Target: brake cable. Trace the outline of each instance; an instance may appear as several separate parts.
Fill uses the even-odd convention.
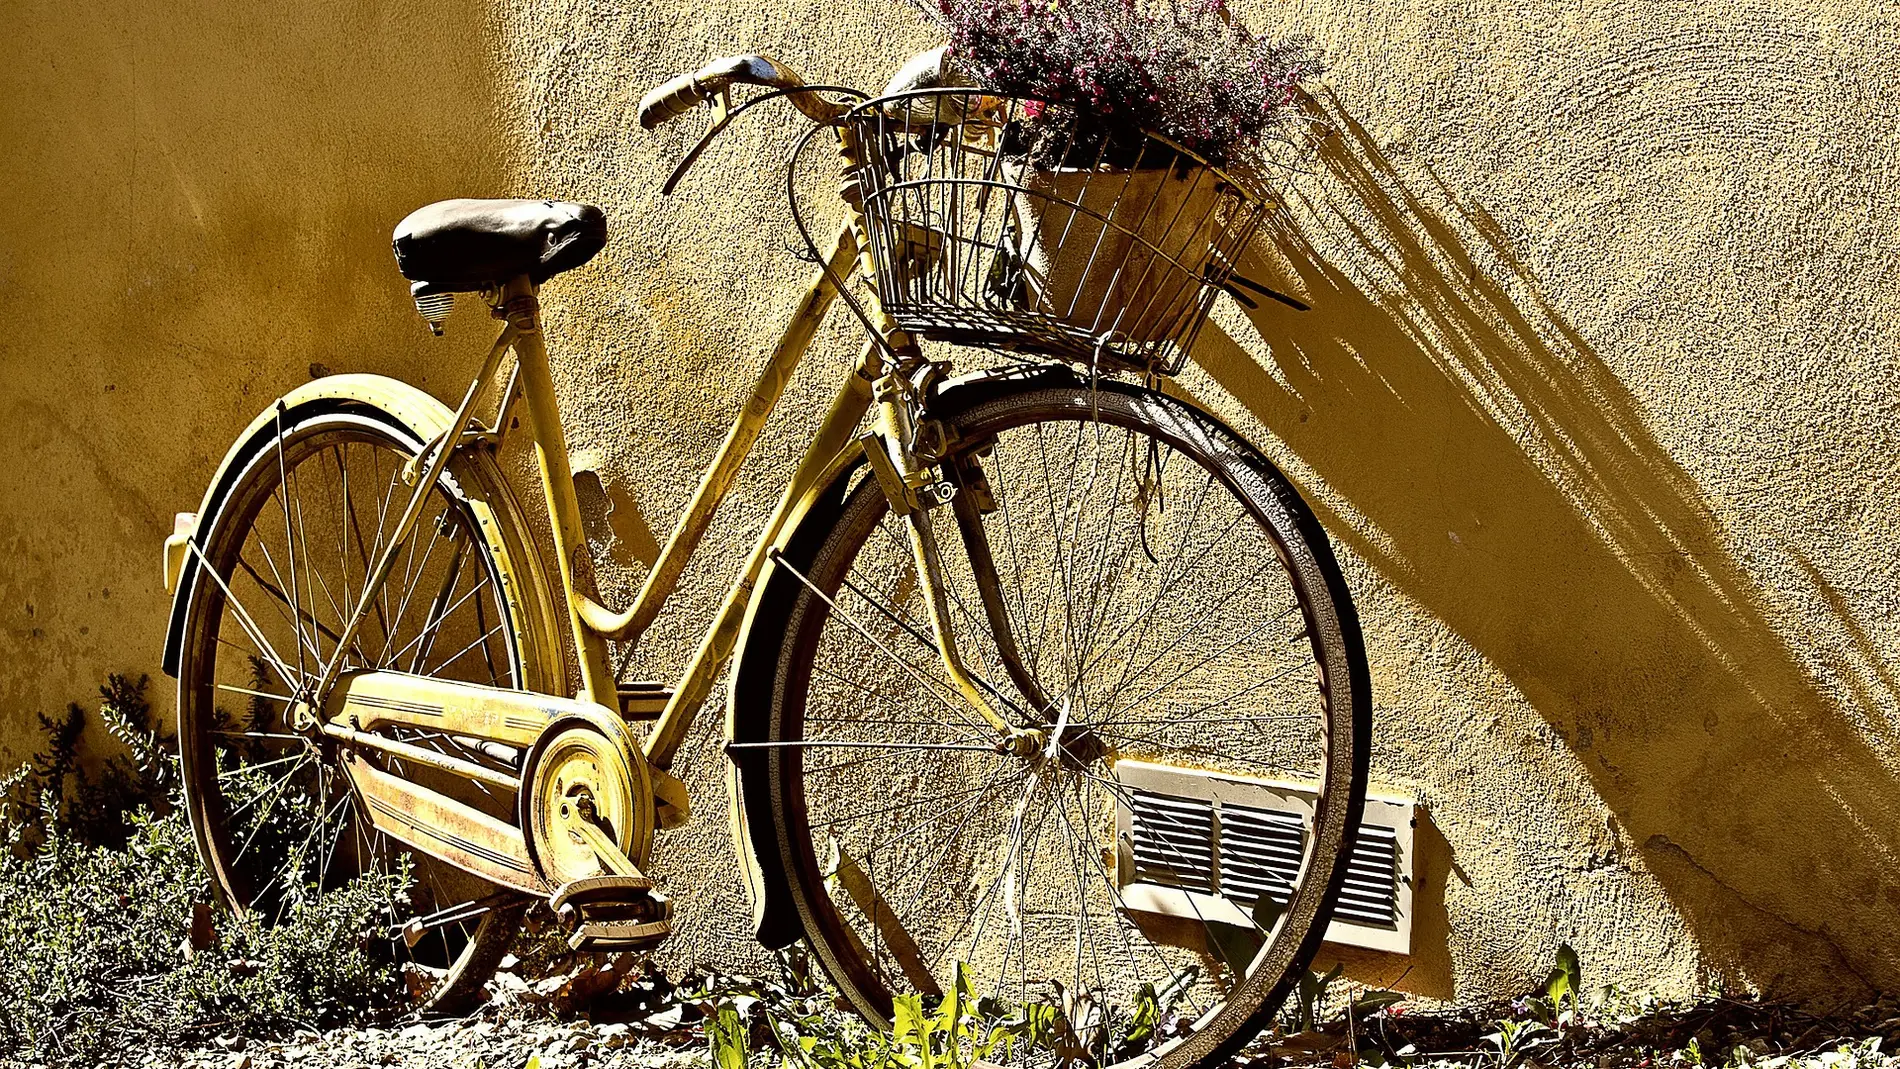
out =
[[[735,107],[723,107],[717,102],[709,104],[716,113],[712,123],[700,138],[678,163],[661,188],[662,195],[669,195],[684,175],[697,161],[705,149],[737,117],[757,105],[778,98],[795,94],[820,92],[849,95],[861,102],[871,99],[867,94],[852,87],[836,85],[801,85],[796,87],[771,90],[749,99]],[[832,124],[814,123],[814,129]]]

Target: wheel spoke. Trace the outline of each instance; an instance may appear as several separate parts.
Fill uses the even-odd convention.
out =
[[[303,615],[297,577],[296,543],[297,537],[293,531],[288,492],[290,486],[285,459],[286,432],[284,427],[285,405],[280,400],[276,407],[276,450],[279,478],[277,498],[282,506],[288,570],[290,574],[292,617],[292,626],[297,638],[298,671],[301,678],[310,675],[304,660],[306,643],[301,625],[298,621]],[[314,659],[320,665],[323,659],[317,655]]]
[[[944,707],[964,720],[972,727],[980,731],[986,730],[986,726],[971,717],[960,703],[947,697],[914,666],[894,653],[853,615],[843,610],[830,595],[816,586],[799,570],[780,557],[778,563],[828,606],[833,614],[844,621],[893,663],[901,667]],[[873,606],[895,621],[897,617],[888,609],[854,588],[854,592]]]
[[[425,660],[429,652],[429,647],[417,648],[427,639],[432,648],[434,637],[439,634],[443,621],[481,592],[488,588],[488,580],[485,575],[473,587],[458,598],[456,602],[438,613],[431,613],[435,618],[433,623],[396,653],[386,663],[398,662],[413,651],[415,655],[408,670],[412,673],[418,672],[420,663]]]
[[[255,649],[293,692],[301,689],[300,677],[293,678],[291,670],[263,635],[251,615],[231,590],[224,578],[208,562],[194,540],[188,540],[187,544],[199,559],[201,571],[210,576],[226,597],[226,603]]]
[[[237,563],[261,590],[266,592],[284,608],[297,611],[294,600],[283,591],[281,587],[264,578],[246,559],[240,556]],[[308,613],[298,612],[302,617],[311,624],[316,631],[334,642],[339,640],[337,634]],[[290,613],[280,611],[280,615],[295,628]],[[270,561],[269,551],[260,545],[260,549],[264,549],[268,565]],[[299,628],[299,639],[303,637]]]

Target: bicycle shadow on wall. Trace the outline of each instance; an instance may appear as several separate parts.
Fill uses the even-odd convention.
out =
[[[1421,773],[1447,831],[1462,819],[1463,800],[1504,785],[1550,819],[1516,834],[1591,847],[1561,879],[1583,888],[1587,869],[1619,863],[1650,872],[1692,933],[1710,983],[1815,994],[1894,988],[1900,971],[1891,925],[1900,897],[1900,788],[1888,733],[1869,734],[1900,696],[1843,600],[1795,550],[1797,567],[1862,660],[1860,676],[1830,657],[1842,685],[1824,691],[1794,647],[1775,629],[1773,601],[1734,558],[1697,485],[1650,434],[1632,396],[1587,341],[1546,302],[1492,219],[1428,174],[1428,191],[1416,192],[1335,97],[1314,102],[1315,118],[1333,128],[1316,151],[1317,174],[1298,182],[1242,272],[1305,298],[1308,313],[1265,302],[1246,314],[1272,352],[1264,363],[1210,323],[1196,347],[1197,363],[1311,469],[1313,499],[1328,530],[1503,672],[1568,747],[1618,827],[1565,807],[1526,761],[1539,743],[1477,709],[1404,738],[1406,665],[1394,665],[1380,684],[1375,762]],[[1464,882],[1508,847],[1497,827],[1452,830],[1460,854],[1426,875],[1411,985],[1451,988],[1442,869]],[[1592,939],[1669,944],[1665,935],[1629,932],[1641,913],[1597,894],[1598,912],[1577,911],[1573,924],[1602,926]],[[1462,968],[1525,972],[1544,963],[1514,959],[1495,939],[1464,933],[1470,956],[1498,955]],[[1461,747],[1494,764],[1475,777],[1445,773]],[[1378,608],[1367,620],[1377,679],[1381,627],[1406,617]],[[1528,940],[1554,943],[1571,932],[1537,931]],[[1471,895],[1511,891],[1480,878]],[[1547,904],[1523,911],[1532,918],[1563,914]]]

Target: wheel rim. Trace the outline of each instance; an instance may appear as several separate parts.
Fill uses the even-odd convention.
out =
[[[461,968],[500,933],[487,929],[496,915],[465,908],[490,897],[495,887],[414,852],[372,828],[333,747],[289,714],[289,695],[314,683],[410,493],[401,468],[420,444],[370,419],[331,415],[287,428],[240,472],[203,552],[180,673],[180,717],[187,800],[202,855],[226,904],[274,924],[312,893],[370,873],[386,877],[386,945],[417,1003],[431,1007],[452,994]],[[419,525],[345,659],[345,668],[385,668],[499,686],[519,685],[521,659],[499,572],[473,510],[451,474],[432,492]],[[487,797],[462,782],[429,780],[428,785],[505,817],[513,800]],[[440,733],[401,732],[403,740],[482,760]],[[433,918],[462,913],[471,914],[439,924]]]
[[[996,440],[983,465],[997,507],[986,521],[1005,607],[1045,699],[1042,726],[1063,723],[1063,744],[1031,761],[979,749],[994,736],[957,704],[933,653],[904,529],[872,484],[858,487],[807,581],[835,599],[804,598],[781,685],[791,696],[776,713],[773,738],[802,741],[770,754],[783,790],[781,832],[802,878],[793,881],[821,952],[863,1009],[886,1013],[892,993],[948,986],[954,962],[968,962],[977,992],[1016,1001],[1066,1001],[1106,1060],[1197,1062],[1257,1021],[1318,938],[1306,938],[1335,870],[1309,825],[1290,886],[1213,882],[1214,828],[1169,826],[1166,807],[1146,804],[1124,775],[1137,762],[1342,786],[1327,758],[1356,757],[1330,737],[1354,711],[1329,704],[1326,685],[1345,686],[1345,659],[1312,636],[1340,634],[1338,614],[1279,536],[1293,529],[1261,477],[1213,428],[1104,392],[1079,411],[1073,400],[1042,412],[1063,422],[1037,423],[1023,406],[963,422]],[[945,554],[953,613],[965,659],[994,686],[1011,719],[1036,723],[1030,701],[1002,664],[946,508],[933,516]],[[1157,868],[1209,871],[1208,894],[1239,903],[1243,930],[1200,917],[1190,893],[1188,921],[1129,908],[1130,885],[1154,880]],[[1147,986],[1158,993],[1193,967],[1168,1038],[1120,1045]],[[1337,826],[1353,790],[1322,791],[1315,812]],[[1130,809],[1146,815],[1145,856],[1151,864],[1129,857]],[[1273,906],[1253,909],[1263,894],[1289,918],[1276,928]],[[1041,486],[1060,486],[1054,499],[1037,499]]]

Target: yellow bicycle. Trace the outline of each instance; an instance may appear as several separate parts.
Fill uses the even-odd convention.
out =
[[[1064,1005],[1072,1036],[1106,1062],[1206,1065],[1255,1036],[1315,954],[1342,883],[1366,788],[1370,688],[1356,614],[1324,533],[1284,476],[1239,435],[1168,386],[1217,291],[1264,294],[1230,267],[1262,211],[1249,185],[1155,136],[1133,152],[1032,122],[1038,107],[941,82],[941,57],[926,54],[880,96],[814,85],[762,56],[722,60],[649,93],[640,115],[648,129],[707,103],[712,127],[668,180],[669,190],[717,133],[752,106],[786,100],[812,121],[793,158],[828,134],[842,162],[844,220],[827,248],[814,242],[796,197],[793,216],[820,267],[691,502],[630,606],[611,608],[595,586],[541,329],[537,288],[605,246],[603,213],[584,204],[457,200],[421,208],[396,229],[398,261],[437,333],[455,294],[477,294],[503,325],[457,408],[387,377],[339,374],[297,387],[252,421],[165,549],[175,599],[164,665],[176,678],[187,805],[203,860],[226,904],[270,919],[314,891],[372,872],[391,881],[389,942],[424,1010],[449,1013],[476,998],[534,902],[551,905],[576,948],[645,950],[671,931],[672,909],[647,872],[655,836],[689,821],[687,793],[668,769],[729,663],[726,738],[738,854],[759,940],[774,949],[804,939],[842,993],[872,1021],[887,1022],[898,994],[943,995],[961,971],[980,995]],[[826,312],[840,300],[868,326],[864,344],[683,676],[670,685],[616,679],[609,643],[639,644],[677,583]],[[505,438],[531,435],[553,543],[549,563],[495,458]]]

